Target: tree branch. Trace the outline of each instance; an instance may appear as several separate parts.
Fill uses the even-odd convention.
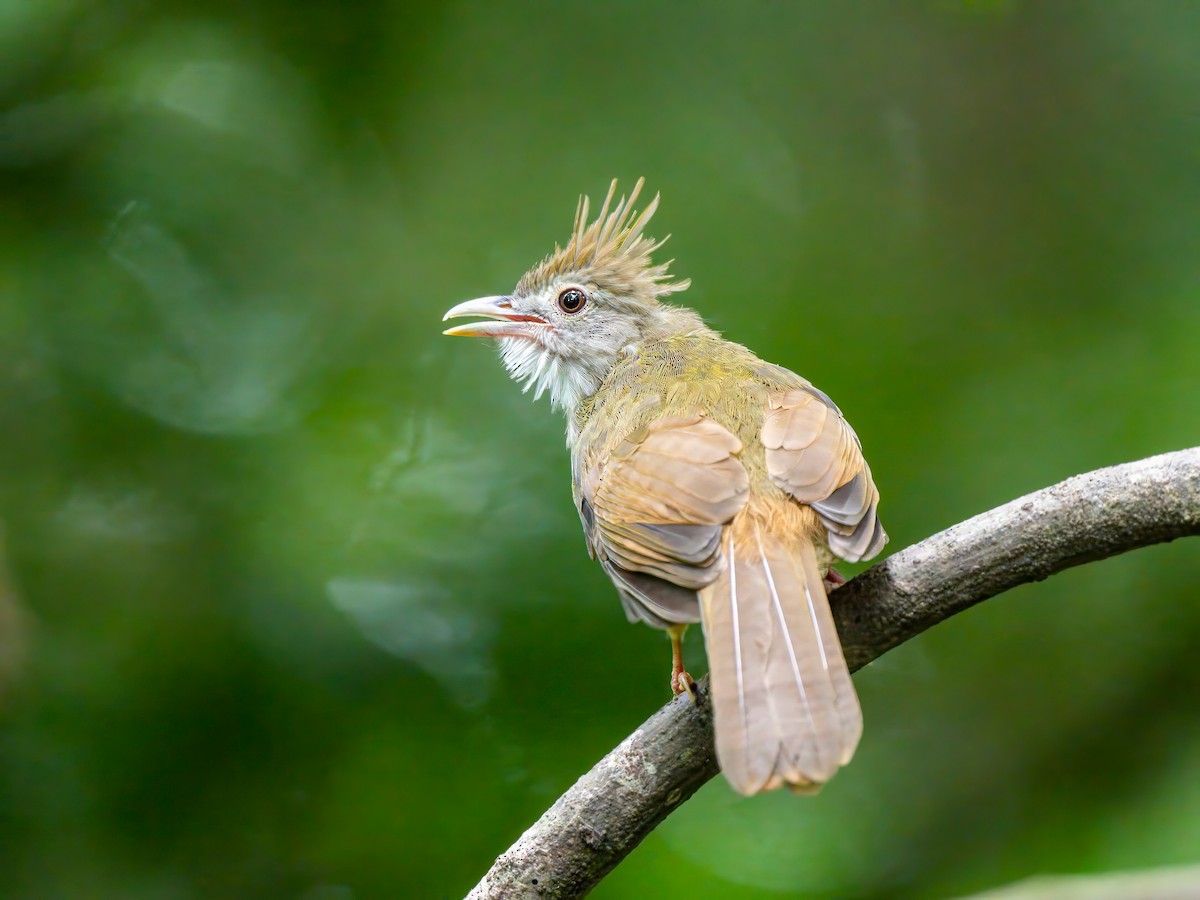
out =
[[[853,671],[937,623],[977,603],[1023,583],[1040,580],[1067,568],[1182,536],[1200,534],[1200,447],[1078,475],[965,521],[889,557],[838,589],[832,596],[834,614],[849,665]],[[468,899],[524,897],[561,898],[584,896],[669,814],[717,772],[706,679],[699,683],[698,703],[679,697],[662,708],[580,779],[498,859]]]

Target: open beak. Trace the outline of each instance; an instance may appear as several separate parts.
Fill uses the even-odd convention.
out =
[[[455,306],[445,313],[443,321],[472,315],[496,321],[472,322],[447,329],[443,333],[450,336],[501,337],[517,337],[532,338],[536,329],[547,325],[545,320],[537,316],[516,312],[512,308],[511,298],[507,296],[493,296],[470,300]]]

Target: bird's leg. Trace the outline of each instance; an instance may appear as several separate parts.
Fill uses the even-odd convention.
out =
[[[684,634],[687,628],[687,624],[677,624],[668,627],[667,631],[672,643],[672,663],[671,688],[674,695],[678,696],[686,692],[695,700],[693,690],[694,680],[684,667],[682,652],[682,645]]]

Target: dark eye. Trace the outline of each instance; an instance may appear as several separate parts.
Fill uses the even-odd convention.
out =
[[[584,292],[577,288],[569,288],[560,293],[557,300],[559,308],[564,312],[569,314],[573,314],[582,310],[586,303],[586,296]]]

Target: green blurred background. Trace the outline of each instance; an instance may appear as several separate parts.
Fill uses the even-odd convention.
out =
[[[7,565],[0,587],[0,897],[249,898],[457,897],[577,777],[667,699],[668,644],[660,633],[627,624],[608,580],[587,558],[571,502],[561,419],[508,382],[488,346],[440,338],[440,313],[463,298],[502,292],[568,232],[577,195],[645,175],[664,200],[654,226],[694,287],[682,298],[728,336],[808,376],[846,409],[868,449],[895,549],[1015,496],[1092,468],[1200,443],[1200,5],[1179,2],[483,3],[0,0],[0,509]],[[857,760],[816,799],[737,797],[718,779],[680,809],[599,887],[595,897],[950,897],[1040,872],[1089,872],[1200,861],[1200,544],[1185,540],[1076,570],[987,603],[893,652],[857,676],[868,726]]]

